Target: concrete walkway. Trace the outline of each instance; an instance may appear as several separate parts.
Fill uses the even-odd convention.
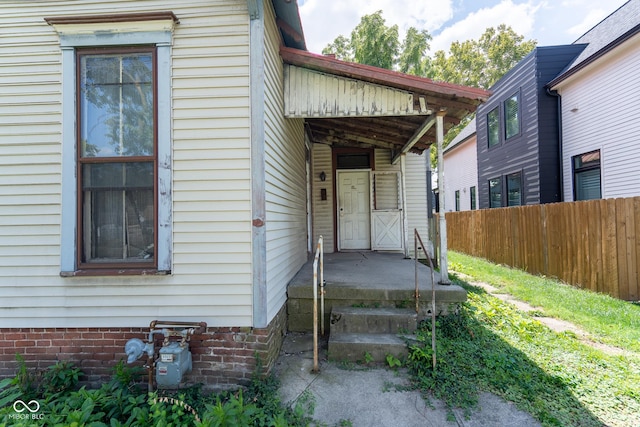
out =
[[[406,372],[380,368],[344,367],[326,361],[326,344],[321,345],[320,358],[320,373],[313,374],[313,334],[289,333],[273,371],[281,381],[280,393],[283,402],[293,404],[302,396],[311,396],[315,407],[313,418],[324,425],[333,426],[374,427],[432,426],[497,427],[536,427],[541,425],[527,413],[520,411],[512,404],[494,395],[486,393],[481,394],[479,408],[466,420],[462,410],[454,410],[454,419],[448,421],[446,408],[442,402],[432,399],[429,406],[417,391],[407,391],[402,388],[410,384]]]

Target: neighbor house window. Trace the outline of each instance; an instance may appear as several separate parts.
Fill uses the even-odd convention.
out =
[[[520,133],[519,112],[519,95],[516,93],[504,102],[505,122],[505,139],[508,139]]]
[[[455,211],[460,211],[460,190],[456,190],[455,193]]]
[[[494,178],[489,180],[489,207],[493,208],[502,207],[502,197],[501,178]]]
[[[506,176],[507,190],[507,206],[518,206],[522,205],[522,192],[521,173],[515,173]]]
[[[497,107],[491,111],[487,115],[487,127],[488,147],[496,146],[499,142],[499,108]]]
[[[600,150],[590,152],[572,157],[574,186],[574,197],[576,201],[582,200],[601,199]]]
[[[157,223],[156,183],[157,179],[155,57],[155,48],[114,49],[78,51],[78,149],[77,166],[78,188],[78,264],[83,267],[154,267]]]
[[[476,189],[476,188],[477,187],[474,186],[470,187],[470,209],[473,210],[477,209]]]

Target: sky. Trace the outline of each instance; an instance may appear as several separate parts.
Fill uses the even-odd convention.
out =
[[[539,46],[570,44],[603,19],[620,7],[627,0],[529,0],[525,1],[511,0],[297,0],[308,50],[315,53],[321,53],[322,49],[339,35],[348,37],[363,16],[381,10],[387,26],[398,25],[401,41],[409,26],[428,31],[432,36],[430,55],[439,50],[447,51],[453,41],[477,40],[486,28],[505,24],[527,39],[536,39]]]

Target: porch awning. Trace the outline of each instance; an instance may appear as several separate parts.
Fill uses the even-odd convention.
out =
[[[309,135],[313,142],[339,146],[373,147],[391,149],[397,153],[408,151],[421,152],[436,141],[435,114],[442,111],[446,112],[444,133],[468,114],[475,111],[478,105],[486,100],[490,94],[487,90],[440,82],[366,65],[345,62],[334,58],[287,47],[281,47],[280,53],[285,65],[285,116],[304,118]]]

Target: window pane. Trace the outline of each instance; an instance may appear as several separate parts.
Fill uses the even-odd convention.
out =
[[[92,189],[114,189],[137,188],[153,188],[154,178],[153,162],[134,162],[132,163],[108,163],[84,164],[82,169],[83,183],[83,189],[87,190]]]
[[[487,117],[488,135],[488,146],[490,147],[495,145],[499,143],[499,109],[495,107],[495,109],[488,113]]]
[[[505,134],[506,140],[513,136],[519,133],[518,103],[518,95],[516,94],[511,97],[505,101],[505,128],[506,132]]]
[[[489,181],[490,208],[502,207],[501,194],[502,190],[501,189],[501,178],[495,178],[490,180]]]
[[[83,237],[85,262],[143,261],[154,261],[154,189],[153,162],[145,163],[120,163],[86,164],[82,167],[83,183],[83,215],[85,227]]]
[[[477,187],[474,186],[470,187],[470,206],[471,210],[475,210],[476,208],[476,188]]]
[[[154,111],[153,88],[153,63],[151,53],[133,53],[129,54],[101,55],[81,56],[81,72],[80,117],[82,157],[137,156],[153,156],[153,123]]]
[[[581,172],[575,173],[576,196],[576,200],[584,200],[601,199],[600,169],[598,168]]]
[[[522,204],[521,197],[521,175],[519,174],[508,175],[507,178],[508,205],[509,206],[519,206]]]
[[[574,174],[575,196],[575,200],[588,200],[601,198],[600,156],[600,150],[586,153],[579,155],[573,157]]]

